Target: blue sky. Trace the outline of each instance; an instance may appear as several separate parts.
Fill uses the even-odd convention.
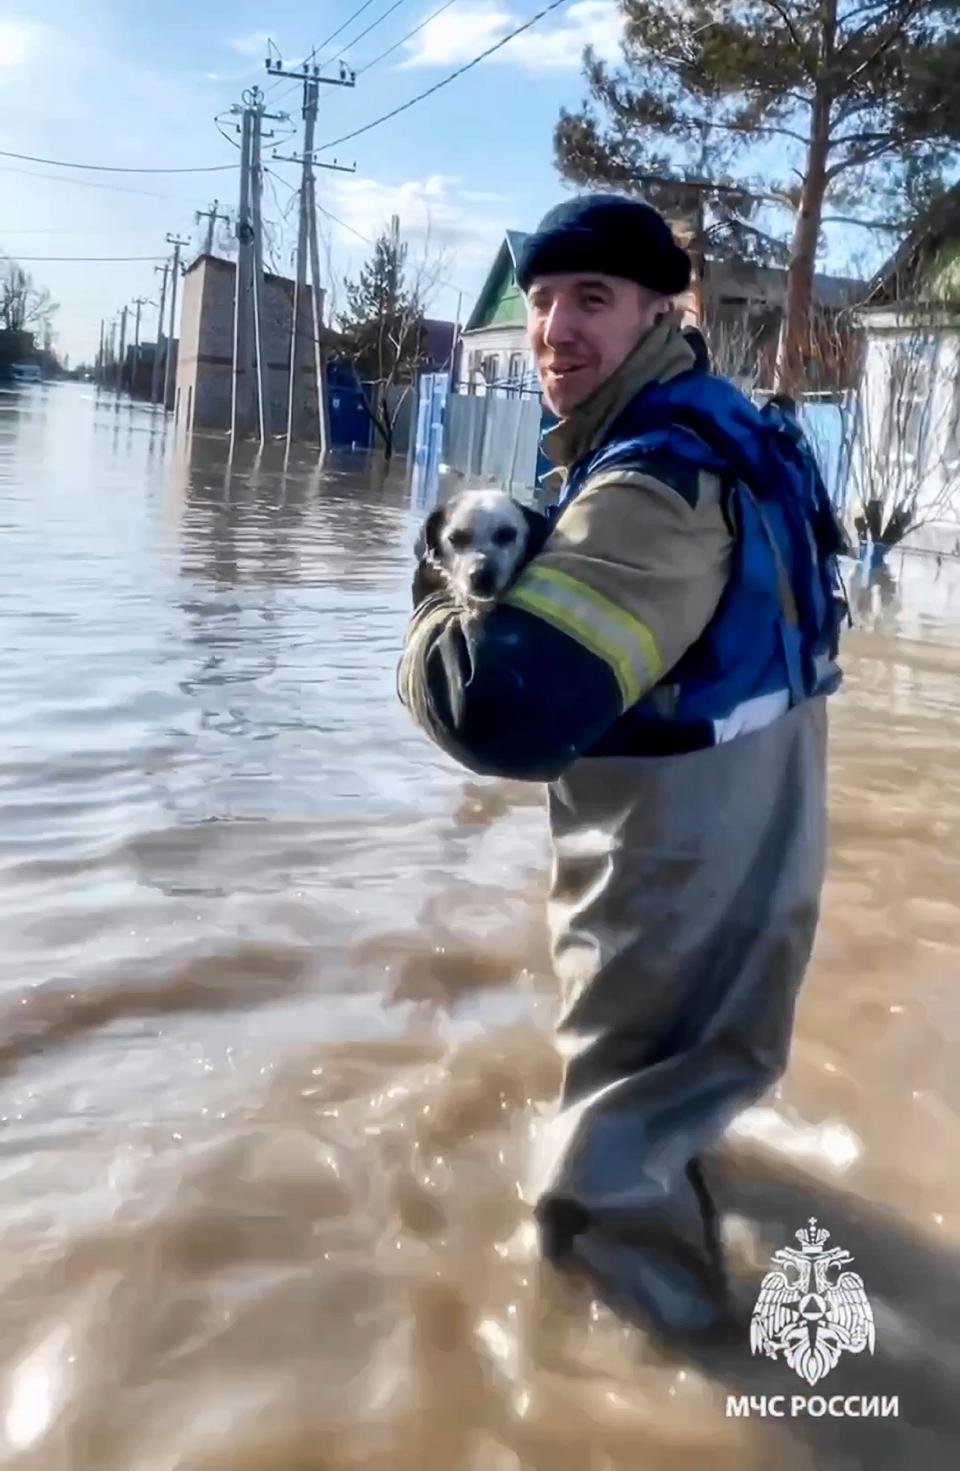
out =
[[[152,5],[132,0],[7,0],[0,23],[0,148],[81,162],[153,167],[234,162],[235,153],[212,121],[249,85],[264,82],[263,58],[268,34],[291,61],[321,42],[356,10],[361,0],[279,0],[268,6],[257,0],[157,0]],[[340,161],[358,165],[356,175],[319,174],[318,202],[344,223],[326,219],[323,253],[336,280],[355,269],[368,250],[351,230],[370,237],[396,212],[412,253],[444,277],[430,304],[434,315],[454,316],[459,288],[467,312],[506,228],[529,228],[564,193],[552,162],[552,132],[560,106],[581,100],[580,56],[586,43],[615,58],[619,21],[613,0],[574,0],[430,100],[335,151]],[[193,213],[215,197],[233,206],[237,174],[121,175],[79,173],[0,157],[0,250],[11,256],[164,255],[167,230],[199,239]],[[455,0],[417,37],[359,79],[355,91],[324,88],[318,143],[360,126],[434,83],[541,8],[534,0]],[[157,299],[152,262],[82,264],[38,260],[26,266],[59,300],[58,344],[75,361],[95,352],[99,323],[139,294]],[[442,0],[405,0],[344,54],[357,71],[436,9]],[[286,269],[294,235],[282,212],[293,196],[279,181],[264,194],[264,216],[273,221],[275,261]],[[389,9],[394,0],[374,0],[322,55],[331,57]],[[286,82],[269,90],[271,101],[300,117]],[[154,333],[155,308],[146,307],[144,336]],[[276,173],[293,181],[297,170],[278,164]]]

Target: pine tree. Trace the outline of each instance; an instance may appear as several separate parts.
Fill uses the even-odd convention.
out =
[[[713,230],[724,231],[736,249],[752,237],[761,250],[774,250],[777,238],[757,225],[758,212],[767,205],[791,211],[785,318],[777,364],[777,387],[792,393],[802,386],[810,335],[813,276],[827,204],[849,222],[867,205],[873,220],[910,222],[944,188],[960,139],[960,0],[618,0],[624,15],[623,68],[612,72],[588,50],[583,61],[590,97],[579,112],[562,111],[554,139],[560,173],[573,183],[631,188],[669,209],[692,195],[706,206]],[[691,190],[684,180],[708,181],[708,187]]]
[[[366,409],[382,442],[385,460],[392,457],[395,424],[404,397],[395,395],[391,405],[388,389],[400,386],[412,388],[422,358],[423,314],[419,288],[407,282],[407,245],[400,240],[398,219],[394,217],[389,232],[382,233],[375,242],[373,255],[361,269],[357,280],[345,282],[347,306],[338,319],[345,338],[345,353],[353,360],[361,383]]]

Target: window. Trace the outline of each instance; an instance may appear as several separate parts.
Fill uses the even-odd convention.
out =
[[[516,352],[509,356],[508,381],[511,391],[521,392],[525,376],[524,353]]]
[[[492,387],[497,383],[499,370],[499,358],[497,354],[493,354],[483,357],[482,370],[483,379],[487,387]]]
[[[938,343],[935,335],[917,334],[892,342],[890,351],[886,427],[886,460],[901,472],[914,476],[922,472],[922,463],[928,451],[935,390],[935,371]]]

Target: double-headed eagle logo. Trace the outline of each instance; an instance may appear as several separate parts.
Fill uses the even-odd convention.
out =
[[[853,1261],[853,1256],[843,1248],[824,1249],[831,1232],[817,1228],[817,1219],[811,1217],[807,1227],[795,1232],[801,1250],[788,1247],[776,1251],[771,1258],[782,1266],[765,1274],[750,1323],[751,1353],[783,1358],[811,1387],[833,1369],[844,1351],[858,1353],[875,1347],[875,1328],[872,1310],[860,1275],[840,1269],[833,1278],[830,1272]]]

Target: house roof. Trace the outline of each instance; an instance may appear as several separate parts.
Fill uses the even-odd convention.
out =
[[[514,230],[507,230],[469,317],[463,329],[463,334],[477,329],[492,299],[496,294],[508,265],[515,273],[518,254],[524,242],[528,237],[528,233]]]
[[[424,318],[422,323],[423,331],[423,355],[429,363],[442,363],[448,360],[453,348],[456,329],[454,323],[446,320]]]
[[[872,307],[885,305],[895,301],[916,300],[919,271],[925,264],[932,264],[945,245],[955,243],[960,253],[960,183],[956,183],[934,202],[877,273],[866,294],[866,304]]]

